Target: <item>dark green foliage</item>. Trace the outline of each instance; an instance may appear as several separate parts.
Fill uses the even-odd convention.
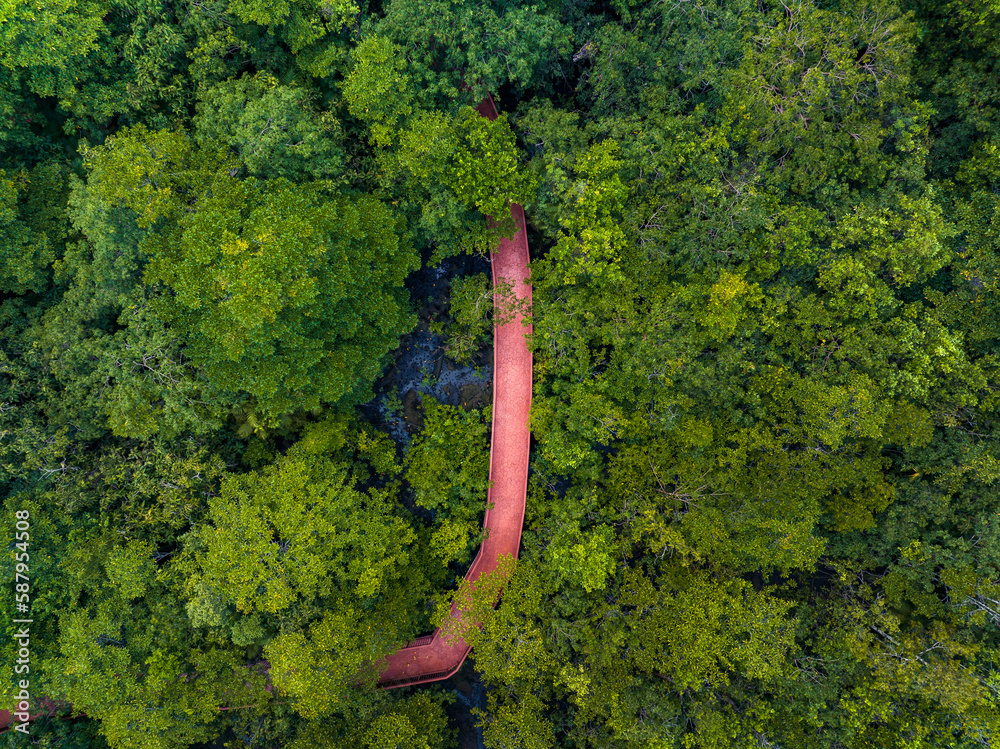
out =
[[[86,717],[72,718],[70,713],[54,717],[45,716],[32,723],[30,731],[32,746],[42,749],[107,749],[108,745],[106,741],[98,732],[99,724],[92,719]],[[9,730],[4,737],[5,745],[13,749],[22,745],[25,741],[23,734]]]
[[[35,722],[32,745],[76,747],[443,747],[457,745],[451,687],[374,691],[369,663],[447,618],[459,568],[476,553],[489,478],[489,414],[422,400],[425,425],[404,450],[360,415],[406,334],[417,324],[404,282],[423,258],[487,251],[511,228],[506,206],[519,201],[528,213],[533,291],[532,469],[520,561],[470,596],[480,627],[463,631],[488,696],[477,712],[487,747],[923,749],[994,747],[1000,735],[1000,356],[1000,7],[995,0],[606,2],[261,0],[0,1],[0,479],[6,515],[31,510],[32,693],[68,701],[89,717]],[[508,313],[486,274],[452,278],[448,328],[431,323],[453,361],[475,361]],[[0,608],[5,662],[13,660],[14,609]],[[14,523],[6,521],[3,576],[14,576]],[[490,91],[502,114],[491,123],[472,109]]]
[[[284,177],[293,181],[307,181],[311,179],[329,179],[338,181],[343,171],[339,124],[329,112],[319,112],[312,105],[309,89],[299,86],[284,86],[269,74],[260,73],[223,82],[205,91],[198,105],[198,115],[195,119],[196,137],[202,144],[227,144],[241,160],[250,175],[261,178]]]
[[[488,92],[495,92],[503,85],[510,84],[520,91],[540,82],[538,73],[552,71],[550,65],[569,51],[569,31],[556,17],[540,11],[537,5],[518,4],[498,12],[487,5],[466,0],[432,0],[428,2],[398,0],[388,4],[385,16],[370,25],[374,33],[385,36],[405,49],[408,62],[407,69],[417,89],[419,98],[428,104],[458,99],[463,83],[469,87],[463,97],[466,102],[475,104]]]
[[[47,285],[49,268],[61,253],[68,227],[65,211],[66,192],[65,185],[65,167],[54,161],[38,164],[31,171],[23,170],[8,173],[0,169],[0,234],[3,238],[0,248],[0,292],[24,293],[42,291]]]

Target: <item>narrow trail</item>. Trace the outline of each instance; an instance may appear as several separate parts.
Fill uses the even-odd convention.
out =
[[[518,556],[525,508],[530,437],[528,423],[532,390],[532,357],[524,338],[533,328],[522,324],[523,314],[494,328],[494,366],[492,428],[489,478],[492,485],[488,492],[484,526],[488,534],[466,576],[467,581],[474,582],[482,575],[496,570],[501,555]],[[385,689],[428,683],[448,678],[458,670],[471,649],[462,639],[450,645],[438,630],[431,635],[417,639],[384,660],[384,670],[377,683]],[[528,266],[529,255],[523,207],[512,203],[510,211],[519,228],[513,239],[502,239],[491,257],[494,286],[502,280],[512,281],[516,297],[530,304],[531,300]],[[481,115],[492,120],[498,116],[493,100],[488,96],[476,109]],[[452,616],[461,620],[461,614],[453,604]]]
[[[489,533],[465,578],[474,583],[481,575],[495,571],[502,555],[518,556],[525,508],[530,437],[528,423],[532,391],[532,357],[524,338],[533,328],[522,324],[523,314],[518,315],[494,329],[493,409],[489,479],[493,484],[488,491],[484,527]],[[448,678],[458,670],[471,649],[462,639],[450,646],[438,630],[431,635],[417,639],[384,660],[385,670],[377,683],[385,689],[428,683]],[[516,297],[529,305],[531,301],[528,266],[529,256],[523,207],[512,203],[510,211],[519,228],[513,239],[502,239],[491,258],[494,285],[503,280],[511,281]],[[476,107],[481,115],[492,120],[498,116],[493,100],[488,97]],[[13,717],[9,711],[0,710],[0,733],[11,727]],[[453,605],[452,616],[461,619],[461,614]],[[31,714],[32,721],[46,713]]]

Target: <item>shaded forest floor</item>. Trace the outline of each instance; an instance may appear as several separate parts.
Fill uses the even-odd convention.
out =
[[[442,403],[472,409],[480,409],[492,402],[493,346],[489,345],[481,349],[474,358],[471,366],[461,366],[446,358],[445,336],[432,330],[433,323],[448,320],[451,284],[455,278],[491,272],[487,258],[464,255],[445,259],[438,267],[428,267],[425,261],[421,268],[407,279],[406,285],[418,308],[418,324],[414,331],[402,337],[393,359],[375,385],[375,397],[358,409],[371,423],[387,432],[401,451],[408,445],[411,437],[423,428],[422,395],[430,396]]]

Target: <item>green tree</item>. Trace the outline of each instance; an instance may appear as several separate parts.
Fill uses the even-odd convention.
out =
[[[60,0],[54,3],[40,3],[29,0],[9,0],[0,9],[0,20],[3,30],[0,34],[0,63],[10,69],[27,71],[33,91],[42,96],[53,96],[59,93],[59,85],[64,83],[67,75],[94,50],[104,31],[102,16],[109,11],[110,2],[87,2],[79,3],[74,0]]]
[[[227,144],[237,155],[250,175],[264,179],[282,177],[299,183],[313,179],[341,179],[343,171],[339,124],[329,111],[318,111],[312,102],[309,90],[300,86],[285,86],[267,72],[225,81],[201,92],[197,115],[194,119],[195,139],[202,145]]]
[[[435,0],[428,2],[397,0],[388,6],[385,17],[372,24],[372,30],[407,50],[408,71],[426,104],[457,99],[463,87],[467,88],[468,102],[477,103],[489,92],[495,92],[504,84],[512,84],[520,91],[540,81],[541,73],[552,70],[559,55],[568,52],[569,28],[534,4],[509,7],[500,13],[487,5],[463,1]]]
[[[168,292],[155,297],[154,308],[159,317],[183,333],[189,356],[218,388],[250,394],[269,420],[296,409],[311,409],[322,403],[359,402],[401,333],[413,323],[401,282],[416,260],[392,213],[374,198],[340,196],[324,181],[297,186],[281,178],[264,185],[231,177],[232,162],[219,152],[198,148],[182,132],[149,132],[139,126],[87,154],[92,176],[108,206],[125,205],[137,213],[140,228],[162,220],[159,230],[145,239],[141,248],[150,258],[143,277],[147,284],[162,283]]]
[[[435,513],[435,530],[430,540],[433,554],[447,563],[453,560],[466,564],[481,537],[482,513],[485,508],[489,479],[489,446],[487,434],[491,411],[489,407],[476,411],[443,405],[426,395],[422,397],[424,412],[424,429],[410,444],[406,459],[406,479],[413,490],[415,503]]]
[[[240,644],[263,644],[263,651],[271,665],[270,676],[276,688],[292,697],[297,713],[312,718],[330,714],[363,697],[352,693],[358,679],[376,676],[365,671],[412,633],[410,590],[422,590],[421,574],[409,549],[417,537],[406,521],[393,511],[389,490],[355,488],[356,477],[339,455],[344,444],[345,422],[328,419],[307,430],[305,438],[275,463],[256,472],[224,478],[218,496],[210,499],[207,521],[187,537],[183,568],[188,570],[187,613],[194,624]]]
[[[352,0],[336,0],[332,2],[321,2],[317,0],[281,0],[276,3],[259,0],[228,0],[227,10],[241,21],[254,23],[267,28],[268,34],[277,38],[288,45],[298,65],[310,75],[320,77],[329,75],[341,57],[340,40],[336,33],[358,13],[358,5]]]
[[[65,167],[54,160],[37,165],[29,171],[21,170],[9,174],[0,168],[0,237],[0,291],[22,294],[43,291],[49,280],[49,268],[60,255],[69,229],[65,209],[67,196]]]
[[[366,495],[351,488],[347,475],[328,459],[306,455],[297,449],[272,467],[241,477],[231,476],[222,482],[220,494],[209,501],[210,527],[200,531],[198,543],[204,545],[203,572],[191,585],[202,583],[244,613],[277,613],[297,603],[332,595],[334,591],[359,600],[376,599],[388,589],[408,559],[405,549],[415,538],[403,521],[388,514],[388,497],[374,489]]]

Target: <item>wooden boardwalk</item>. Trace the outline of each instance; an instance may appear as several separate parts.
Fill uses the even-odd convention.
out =
[[[528,423],[532,391],[532,358],[524,337],[531,332],[531,326],[522,324],[523,315],[519,315],[494,329],[493,406],[489,479],[492,485],[488,492],[484,526],[488,534],[465,578],[471,582],[496,569],[501,556],[508,555],[517,558],[525,509],[530,435]],[[423,684],[447,678],[456,672],[471,649],[462,639],[450,645],[439,630],[430,635],[418,638],[384,660],[378,684],[386,688]],[[516,296],[530,304],[531,292],[528,269],[529,255],[523,207],[512,203],[511,214],[519,228],[513,239],[502,239],[491,257],[494,286],[503,279],[512,282]],[[476,109],[491,120],[498,116],[492,98],[488,97]],[[461,619],[461,613],[453,606],[451,616]]]
[[[488,494],[484,525],[488,535],[465,578],[473,582],[483,574],[495,570],[502,555],[518,556],[525,507],[530,437],[528,423],[532,391],[532,360],[524,335],[531,333],[531,326],[522,324],[523,315],[519,315],[494,329],[493,409],[489,476],[492,484]],[[449,646],[439,630],[431,635],[419,638],[387,658],[381,666],[385,668],[378,682],[381,687],[390,688],[427,683],[447,678],[458,670],[471,648],[463,640]],[[518,231],[512,240],[502,239],[491,257],[494,286],[503,279],[512,282],[516,296],[530,304],[531,298],[528,270],[529,255],[523,207],[512,203],[511,215],[517,223]],[[498,116],[492,98],[487,98],[476,109],[491,120]],[[10,727],[12,717],[8,711],[0,710],[0,733]],[[49,705],[43,697],[35,709]],[[453,607],[452,615],[461,619],[461,614]],[[44,713],[32,713],[32,720]]]

